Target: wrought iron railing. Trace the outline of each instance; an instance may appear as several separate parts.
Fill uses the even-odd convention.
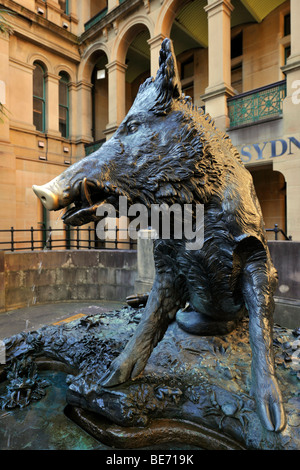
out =
[[[102,139],[88,144],[85,144],[85,154],[86,156],[94,152],[100,148],[106,141],[106,139]]]
[[[135,250],[137,248],[136,241],[129,237],[125,240],[119,236],[121,231],[128,230],[117,227],[114,230],[115,238],[111,238],[105,241],[100,240],[97,236],[95,228],[90,227],[84,228],[80,227],[72,228],[55,229],[50,227],[34,229],[33,227],[27,230],[11,228],[6,230],[0,230],[0,251],[25,251],[48,250],[64,249],[65,250],[72,249],[76,250],[85,249],[131,249]],[[278,240],[278,234],[281,233],[286,241],[292,241],[292,237],[286,235],[286,233],[275,224],[274,228],[266,229],[266,232],[275,232],[275,240]]]
[[[281,116],[282,114],[283,101],[286,96],[286,80],[277,82],[261,88],[255,89],[245,93],[227,99],[230,122],[230,129],[234,128]]]
[[[5,230],[0,230],[0,251],[26,251],[68,249],[80,250],[81,249],[136,249],[136,241],[129,238],[125,240],[120,238],[120,232],[124,230],[116,227],[114,232],[116,237],[103,241],[98,238],[95,229],[91,227],[84,228],[78,227],[70,229],[66,227],[63,229],[55,229],[50,227],[44,228],[17,229],[13,228]]]
[[[103,18],[105,17],[108,11],[108,8],[106,7],[103,9],[89,20],[84,24],[85,32],[97,23]]]
[[[281,233],[283,235],[284,239],[288,241],[292,241],[292,236],[287,236],[287,235],[283,230],[278,227],[278,224],[276,224],[275,223],[274,228],[266,229],[267,232],[274,232],[275,234],[275,240],[278,240],[278,234]]]

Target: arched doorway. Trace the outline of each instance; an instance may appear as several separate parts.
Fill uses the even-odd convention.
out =
[[[266,229],[274,229],[275,225],[286,233],[286,182],[283,174],[277,171],[273,171],[272,167],[267,165],[262,168],[256,167],[251,168],[250,171],[252,175],[255,188],[261,207]],[[273,240],[275,239],[275,233],[267,231],[268,239]],[[283,240],[284,236],[279,232],[278,237],[279,240]]]
[[[150,49],[147,41],[151,38],[148,30],[146,27],[142,26],[133,39],[128,48],[125,61],[127,68],[125,76],[126,84],[126,113],[128,112],[137,94],[139,87],[150,75]]]
[[[177,59],[178,70],[180,75],[182,90],[186,95],[191,97],[195,105],[200,107],[205,104],[201,99],[201,95],[203,95],[208,84],[208,36],[207,15],[204,9],[208,0],[196,0],[183,3],[174,2],[177,7],[175,17],[173,20],[170,32],[170,36],[173,42],[175,52]]]
[[[108,80],[106,66],[108,62],[106,54],[102,51],[98,51],[93,54],[92,60],[95,64],[91,75],[92,91],[91,96],[92,102],[92,106],[91,110],[92,114],[92,125],[91,132],[94,142],[94,146],[100,146],[105,140],[105,130],[108,123]]]

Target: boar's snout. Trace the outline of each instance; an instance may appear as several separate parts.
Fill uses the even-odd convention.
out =
[[[47,184],[42,186],[33,185],[32,188],[35,193],[37,196],[41,201],[45,208],[49,210],[56,210],[60,207],[58,195],[53,192],[48,186]]]
[[[50,211],[61,209],[65,207],[73,201],[75,196],[74,196],[78,190],[78,184],[73,185],[72,191],[70,185],[67,185],[61,175],[41,186],[33,185],[32,188],[34,192],[40,200],[46,209]]]

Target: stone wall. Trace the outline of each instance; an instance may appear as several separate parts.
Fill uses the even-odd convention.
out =
[[[36,252],[0,252],[0,312],[16,308],[38,304],[54,302],[89,300],[125,300],[126,296],[136,292],[148,291],[151,286],[151,280],[146,275],[149,289],[140,289],[141,282],[145,276],[145,266],[151,269],[148,250],[148,258],[144,255],[144,267],[138,271],[137,252],[130,250],[88,250],[84,251],[58,251]],[[271,241],[268,243],[273,261],[278,272],[279,283],[276,295],[277,299],[284,301],[295,301],[300,304],[300,242],[276,241]]]
[[[0,312],[31,305],[55,302],[93,300],[125,300],[126,296],[133,293],[137,267],[137,258],[136,251],[122,250],[87,250],[85,251],[58,251],[36,252],[0,252]]]
[[[268,241],[268,244],[273,262],[278,272],[278,287],[276,293],[277,300],[288,301],[294,301],[300,304],[300,242],[284,241]],[[144,237],[138,240],[138,274],[135,285],[144,287],[149,290],[154,279],[154,268],[152,250],[151,251],[152,241],[150,238]],[[145,233],[148,231],[142,231]]]

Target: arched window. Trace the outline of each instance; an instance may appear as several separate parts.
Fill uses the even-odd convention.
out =
[[[46,102],[45,81],[45,70],[41,63],[34,62],[35,68],[33,72],[33,123],[36,127],[37,130],[41,132],[45,132],[45,106]]]
[[[68,88],[69,80],[69,75],[64,72],[60,72],[59,93],[59,130],[61,133],[62,137],[67,138],[69,137],[69,86]]]

